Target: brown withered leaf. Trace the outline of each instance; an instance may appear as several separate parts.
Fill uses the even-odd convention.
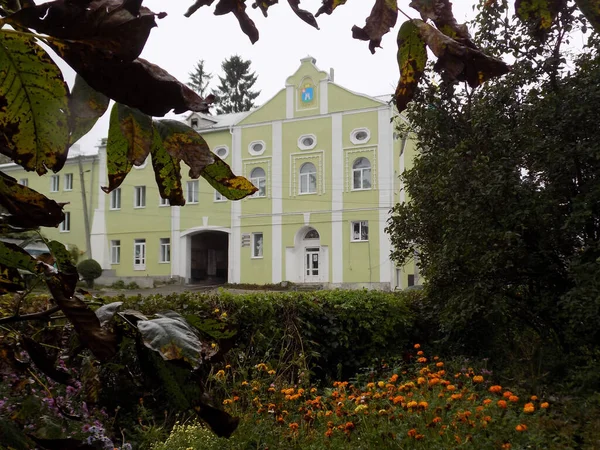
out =
[[[69,143],[72,144],[88,133],[97,121],[107,110],[110,101],[108,97],[92,89],[81,76],[76,75],[75,83],[69,98],[69,108],[70,112],[69,121],[69,132],[70,134]]]
[[[259,8],[262,12],[264,16],[264,17],[268,17],[268,8],[278,3],[279,0],[256,0],[252,5],[253,9]]]
[[[216,15],[224,15],[229,13],[233,13],[237,19],[243,32],[248,36],[253,44],[259,39],[259,33],[255,25],[246,12],[245,0],[219,0],[219,3],[216,5],[214,13]]]
[[[395,94],[396,105],[399,113],[403,111],[414,96],[419,81],[424,71],[427,60],[427,53],[426,46],[420,36],[418,27],[410,20],[403,23],[399,31],[397,40],[398,44],[398,63],[401,75]]]
[[[287,0],[290,6],[296,15],[304,21],[318,30],[319,27],[313,14],[299,7],[300,0]]]
[[[465,81],[472,87],[476,87],[488,80],[508,73],[510,69],[508,65],[499,59],[486,55],[478,49],[471,48],[447,36],[432,26],[418,19],[411,20],[419,29],[419,33],[429,48],[438,59],[434,67],[436,71],[441,72],[453,80]]]
[[[206,422],[214,433],[219,437],[229,438],[237,428],[240,420],[238,417],[234,417],[222,410],[214,406],[215,403],[207,393],[204,393],[201,399],[194,402],[193,408],[201,419]]]
[[[59,271],[57,275],[62,284],[62,289],[66,296],[70,297],[75,294],[76,285],[79,280],[79,276],[77,270],[69,252],[63,244],[54,240],[47,243],[49,250],[50,250],[55,261],[56,266]]]
[[[412,0],[409,6],[419,11],[421,17],[425,22],[429,19],[433,21],[436,26],[441,32],[454,39],[470,47],[475,48],[475,46],[472,42],[466,25],[457,23],[452,11],[452,3],[448,0]]]
[[[151,150],[153,168],[155,173],[155,178],[161,197],[168,199],[171,206],[184,206],[185,202],[181,180],[181,169],[180,160],[172,155],[165,147],[157,127],[161,126],[157,124],[153,129],[153,138]]]
[[[398,12],[397,4],[397,0],[375,0],[375,4],[369,16],[366,20],[366,25],[362,28],[355,25],[352,29],[353,38],[366,41],[370,41],[369,46],[371,53],[375,53],[375,49],[380,46],[382,38],[396,24]]]
[[[11,267],[4,264],[0,263],[0,294],[3,294],[7,292],[15,292],[20,291],[25,289],[25,284],[19,272],[15,267]]]
[[[41,226],[52,227],[58,226],[64,219],[64,214],[61,205],[28,187],[18,184],[17,180],[0,171],[0,204],[6,211],[5,215],[0,215],[0,222],[5,223],[14,227],[25,229],[36,229]]]
[[[200,8],[203,6],[210,6],[216,0],[196,0],[194,4],[188,8],[187,12],[183,15],[186,17],[189,17],[194,13]]]
[[[112,57],[121,61],[131,61],[138,57],[143,49],[152,28],[156,26],[155,17],[164,17],[164,13],[156,14],[145,7],[141,7],[141,1],[119,0],[101,0],[81,1],[58,0],[37,6],[22,9],[6,18],[6,22],[10,24],[34,29],[38,32],[63,40],[70,41],[70,46],[75,46],[89,58],[97,57],[101,53],[105,58]]]
[[[322,0],[322,5],[319,9],[315,15],[315,17],[317,17],[322,14],[324,14],[331,15],[334,9],[340,6],[345,4],[347,0]]]

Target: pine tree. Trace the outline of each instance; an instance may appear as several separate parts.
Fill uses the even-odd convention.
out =
[[[219,76],[220,84],[217,90],[213,92],[216,98],[217,113],[219,114],[240,112],[247,111],[255,106],[254,101],[261,92],[250,90],[257,80],[257,76],[254,72],[250,72],[250,60],[246,61],[237,55],[233,56],[224,60],[221,67],[224,73],[224,77]]]
[[[204,67],[204,60],[199,60],[196,65],[194,71],[189,73],[190,81],[186,84],[196,92],[202,97],[204,98],[209,84],[211,79],[213,75],[211,73],[207,73]]]

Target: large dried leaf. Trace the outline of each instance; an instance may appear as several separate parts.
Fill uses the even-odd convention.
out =
[[[194,4],[188,8],[187,12],[185,13],[185,17],[189,17],[201,7],[204,6],[210,6],[216,0],[196,0]]]
[[[27,170],[36,171],[39,175],[46,173],[48,169],[59,171],[66,161],[68,144],[68,88],[62,77],[61,71],[44,50],[35,42],[35,38],[0,30],[0,152],[8,156]]]
[[[575,0],[576,4],[597,33],[600,32],[600,0]]]
[[[0,264],[0,294],[3,294],[7,292],[16,292],[25,289],[25,284],[18,270],[14,267],[10,267],[1,263]]]
[[[380,46],[382,38],[389,30],[395,26],[398,13],[397,0],[375,0],[375,4],[368,18],[367,17],[365,27],[361,28],[355,25],[352,29],[353,38],[361,40],[369,41],[369,48],[371,53],[375,53],[375,49]]]
[[[500,76],[509,72],[509,66],[499,59],[489,56],[478,50],[469,47],[447,36],[435,28],[420,20],[414,18],[412,22],[419,28],[420,36],[438,59],[434,68],[451,79],[459,81],[466,81],[471,87],[475,87],[492,78]]]
[[[81,75],[92,88],[106,95],[117,102],[138,109],[146,114],[153,116],[163,116],[172,110],[176,113],[181,113],[189,111],[208,113],[212,99],[209,95],[205,100],[184,84],[179,81],[163,69],[141,58],[128,62],[118,62],[109,60],[95,59],[91,65],[77,49],[66,46],[60,48],[53,46],[71,67]]]
[[[164,360],[183,360],[187,362],[195,369],[206,359],[210,358],[215,352],[211,347],[201,342],[197,335],[183,317],[172,311],[168,311],[161,314],[157,314],[158,318],[150,320],[136,322],[143,339],[144,345],[154,351],[158,352]]]
[[[262,12],[265,18],[266,17],[268,16],[268,8],[278,3],[279,0],[256,0],[252,5],[253,8],[259,8]]]
[[[90,60],[102,56],[124,61],[131,61],[138,57],[143,49],[152,28],[156,26],[155,17],[164,17],[164,14],[156,14],[145,7],[141,7],[141,1],[119,0],[97,0],[85,1],[58,0],[33,7],[25,8],[6,18],[6,23],[27,27],[56,38],[69,41],[68,45],[84,53],[83,57]]]
[[[255,25],[246,12],[245,0],[219,0],[219,3],[216,5],[214,13],[216,15],[222,15],[230,13],[233,13],[237,19],[243,32],[248,36],[253,44],[259,39],[259,33]]]
[[[322,14],[324,14],[331,15],[334,9],[340,6],[345,4],[347,0],[322,0],[322,5],[319,9],[315,15],[317,17]]]
[[[170,154],[165,147],[161,137],[156,127],[153,127],[153,139],[151,151],[152,163],[156,181],[161,197],[169,200],[169,204],[173,206],[181,206],[185,205],[185,200],[181,180],[181,167],[180,160]]]
[[[440,31],[446,35],[470,47],[474,47],[467,28],[465,24],[458,24],[452,12],[452,3],[448,0],[412,0],[409,6],[419,11],[421,18],[425,21],[432,20]]]
[[[547,35],[560,9],[566,4],[566,0],[515,0],[515,10],[518,17],[528,25],[534,35],[542,39]]]
[[[106,326],[112,319],[116,314],[124,302],[113,302],[102,306],[95,310],[95,313],[99,320],[102,327]]]
[[[44,347],[40,344],[32,339],[25,336],[21,338],[21,343],[24,349],[26,350],[36,367],[47,376],[58,383],[68,385],[74,384],[74,381],[69,374],[56,368],[55,363],[55,358],[51,358]]]
[[[18,184],[17,180],[0,171],[0,204],[5,210],[4,214],[0,214],[0,223],[4,223],[14,227],[25,229],[35,229],[41,226],[52,227],[58,226],[64,219],[64,214],[61,205],[28,187]]]
[[[70,132],[70,145],[74,143],[90,131],[97,121],[106,111],[109,105],[110,99],[103,94],[98,92],[90,87],[81,76],[77,75],[73,89],[69,98],[69,107],[71,115],[69,124]]]
[[[143,164],[150,152],[153,138],[152,118],[138,111],[116,102],[111,111],[110,124],[107,145],[107,160],[109,187],[101,187],[107,193],[119,187],[133,166]]]
[[[47,245],[53,257],[59,271],[57,275],[58,278],[61,282],[63,291],[67,297],[72,297],[75,292],[76,285],[79,280],[79,276],[76,267],[71,258],[71,255],[64,245],[57,241],[49,241]]]
[[[408,103],[413,98],[420,79],[424,71],[427,60],[427,51],[426,46],[421,38],[418,27],[411,21],[405,21],[401,27],[398,34],[398,60],[401,76],[395,94],[395,99],[398,112],[403,112]]]
[[[289,5],[297,16],[310,25],[319,30],[319,27],[313,14],[299,7],[300,0],[288,0]]]

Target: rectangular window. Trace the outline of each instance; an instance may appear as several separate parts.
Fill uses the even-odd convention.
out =
[[[65,212],[65,218],[63,222],[61,222],[59,226],[60,232],[69,232],[70,230],[70,212]]]
[[[228,199],[219,192],[215,190],[214,193],[214,202],[224,202]]]
[[[134,208],[144,208],[146,205],[146,186],[136,186],[134,189],[135,194],[134,197]]]
[[[351,222],[351,241],[356,242],[368,241],[368,221],[360,221],[356,222]]]
[[[73,189],[73,175],[72,173],[69,173],[65,174],[63,191],[72,191]]]
[[[120,240],[111,240],[111,248],[110,252],[111,260],[111,264],[120,264],[120,257],[121,253]]]
[[[50,178],[51,185],[50,190],[52,192],[58,192],[59,190],[59,179],[60,181],[59,175],[52,175]]]
[[[134,270],[145,270],[146,258],[146,239],[134,239]]]
[[[23,186],[28,186],[28,179],[26,178],[24,178],[19,180],[19,184]]]
[[[161,238],[160,241],[160,263],[169,263],[171,259],[170,244],[170,238]]]
[[[116,188],[118,189],[113,190],[110,195],[110,209],[113,210],[117,210],[121,208],[121,188]]]
[[[259,233],[252,233],[252,258],[262,258],[263,256],[263,233],[261,232]]]
[[[160,197],[159,197],[160,199],[159,206],[169,206],[170,204],[168,197],[167,199]]]
[[[198,180],[191,180],[193,181],[188,181],[186,185],[186,202],[189,203],[198,203],[198,192],[199,184]]]

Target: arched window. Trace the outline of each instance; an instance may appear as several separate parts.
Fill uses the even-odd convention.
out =
[[[317,192],[317,173],[314,164],[309,162],[302,165],[300,169],[300,194],[312,194]]]
[[[251,172],[250,176],[250,180],[253,185],[259,189],[252,197],[266,197],[266,175],[264,169],[260,167],[255,167]]]
[[[371,189],[371,166],[370,162],[367,158],[361,157],[355,160],[352,167],[353,175],[353,190],[364,190]]]
[[[320,237],[318,231],[314,229],[311,229],[305,234],[304,239],[319,239]]]

